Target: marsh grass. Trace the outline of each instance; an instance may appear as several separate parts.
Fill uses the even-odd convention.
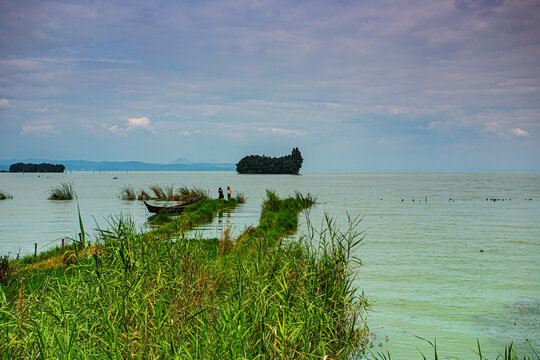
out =
[[[0,200],[12,199],[14,197],[11,194],[4,190],[0,189]]]
[[[137,199],[137,196],[135,191],[132,186],[128,186],[130,185],[122,187],[121,192],[119,196],[119,198],[123,200],[127,200],[132,201]]]
[[[325,258],[334,250],[322,251],[315,236],[309,241],[283,240],[284,236],[296,230],[295,221],[284,219],[285,214],[296,218],[303,207],[296,198],[282,199],[268,192],[270,206],[261,212],[261,222],[266,224],[264,228],[255,228],[242,235],[242,242],[234,237],[234,227],[225,229],[220,239],[186,239],[182,233],[193,224],[210,219],[220,210],[237,205],[238,201],[204,200],[189,206],[182,215],[148,233],[139,233],[129,218],[112,218],[106,229],[100,231],[93,248],[100,249],[77,257],[77,262],[65,267],[31,271],[8,289],[0,288],[0,358],[179,358],[323,358],[346,359],[361,352],[368,338],[361,316],[364,300],[357,296],[351,298],[351,265],[345,251],[336,262]],[[349,248],[343,237],[336,239],[335,246],[341,249]]]
[[[209,199],[208,191],[200,188],[183,186],[178,188],[175,190],[174,185],[163,185],[155,184],[150,186],[148,190],[142,189],[135,191],[133,187],[129,185],[122,188],[119,197],[123,200],[150,200],[171,201],[188,202],[200,199]]]
[[[152,225],[154,226],[161,225],[171,222],[173,218],[173,216],[169,213],[165,211],[160,211],[159,213],[152,215],[148,218],[148,222]]]
[[[502,353],[501,351],[494,360],[539,360],[540,358],[527,339],[528,349],[522,349],[522,353],[520,353],[513,343],[506,345]],[[387,351],[368,349],[368,355],[365,359],[374,360],[389,360],[393,359],[390,353]],[[429,344],[433,351],[433,359],[438,360],[440,356],[437,349],[437,343],[435,339],[432,343],[430,340],[417,336],[415,337]],[[481,345],[477,339],[477,351],[471,351],[471,359],[478,357],[479,360],[490,360],[482,354]],[[430,359],[429,356],[420,352],[421,359],[426,360]]]
[[[174,193],[174,186],[172,185],[163,185],[155,184],[150,186],[149,187],[149,188],[152,194],[153,194],[152,199],[159,200],[169,201],[173,199]]]
[[[237,192],[235,197],[239,204],[242,204],[246,202],[246,198],[244,194],[240,192]]]
[[[149,195],[144,189],[140,189],[137,196],[137,200],[138,200],[142,201],[151,199],[150,193]]]
[[[208,191],[200,188],[195,187],[189,188],[185,186],[182,186],[176,190],[177,201],[189,202],[192,201],[199,199],[209,199]]]
[[[73,199],[76,195],[76,193],[73,188],[73,184],[71,183],[61,183],[61,184],[57,186],[52,188],[49,192],[48,197],[49,200],[73,200]]]

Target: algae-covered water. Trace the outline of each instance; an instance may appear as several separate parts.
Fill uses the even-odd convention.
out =
[[[246,226],[257,225],[265,189],[272,189],[282,196],[296,192],[316,194],[319,204],[310,211],[311,222],[319,228],[325,212],[336,218],[338,224],[345,224],[347,212],[364,216],[359,229],[365,231],[365,242],[357,251],[364,264],[358,271],[357,285],[374,305],[367,323],[377,336],[375,343],[386,343],[394,359],[421,359],[420,351],[429,354],[429,345],[414,335],[437,341],[439,358],[473,359],[478,337],[484,354],[493,357],[510,340],[521,346],[527,339],[539,351],[540,343],[540,173],[305,173],[300,176],[278,175],[242,175],[226,172],[75,172],[63,174],[18,174],[0,173],[0,188],[14,194],[14,199],[0,202],[0,254],[31,254],[37,241],[39,251],[58,244],[62,237],[74,237],[79,232],[77,202],[47,201],[47,190],[61,182],[72,182],[77,193],[86,231],[105,225],[108,215],[129,215],[142,227],[146,227],[147,211],[142,203],[118,200],[122,186],[146,187],[153,184],[196,186],[209,189],[217,198],[217,188],[228,186],[245,194],[248,203],[195,230],[205,236],[219,236],[224,225],[231,225],[238,236]],[[300,234],[305,233],[306,220],[301,216]]]

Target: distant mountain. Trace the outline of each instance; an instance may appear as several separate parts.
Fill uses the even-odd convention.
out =
[[[39,159],[10,159],[6,160],[0,160],[0,170],[8,170],[11,164],[20,162],[29,163],[46,163],[61,164],[65,165],[67,171],[71,170],[78,171],[234,171],[236,165],[232,163],[194,163],[184,164],[180,163],[164,164],[148,163],[136,161],[117,162],[107,161],[98,162],[82,160],[61,160]]]
[[[168,163],[171,164],[193,164],[194,162],[189,159],[185,157],[180,157]]]

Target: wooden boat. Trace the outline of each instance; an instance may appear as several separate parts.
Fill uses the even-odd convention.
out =
[[[154,213],[165,212],[170,213],[179,214],[189,205],[201,200],[201,198],[200,198],[193,201],[171,206],[158,206],[149,204],[145,201],[143,201],[147,208],[149,212]]]

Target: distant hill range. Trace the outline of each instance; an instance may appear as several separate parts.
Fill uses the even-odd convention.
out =
[[[65,165],[66,171],[157,171],[236,171],[236,163],[186,163],[190,160],[184,158],[176,159],[173,163],[166,164],[148,163],[136,161],[115,162],[109,161],[104,161],[98,162],[82,160],[61,160],[39,159],[16,159],[0,160],[0,171],[8,171],[10,166],[15,163],[46,163],[61,164]],[[177,163],[184,160],[185,163]]]

